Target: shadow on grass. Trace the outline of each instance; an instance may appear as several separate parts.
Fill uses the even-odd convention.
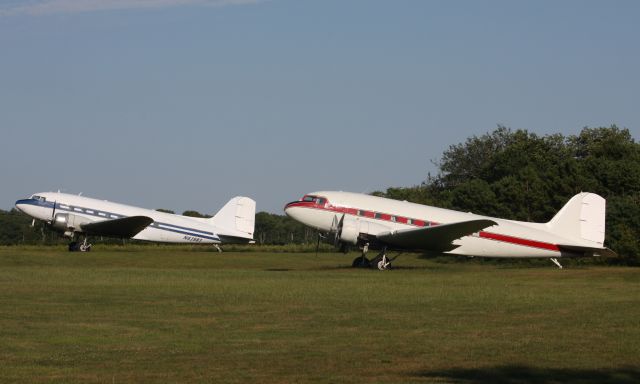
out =
[[[358,271],[373,271],[380,272],[376,266],[372,266],[367,268],[357,268],[350,265],[326,265],[313,268],[310,268],[307,270],[314,271],[347,270]],[[431,266],[411,266],[393,265],[389,271],[391,272],[395,270],[435,270],[438,269]]]
[[[456,368],[444,370],[422,371],[416,372],[413,376],[438,379],[465,384],[485,383],[504,384],[519,384],[530,383],[537,384],[548,383],[581,384],[623,384],[640,383],[640,368],[627,367],[612,369],[575,369],[553,368],[540,368],[517,365],[502,366],[470,369],[466,368]]]

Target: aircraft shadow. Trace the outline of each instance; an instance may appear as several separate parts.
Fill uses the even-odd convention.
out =
[[[362,268],[355,268],[350,265],[336,265],[332,266],[322,266],[314,268],[308,270],[351,270],[358,271],[356,270],[365,271],[375,271],[380,272],[376,267]],[[391,270],[433,270],[436,268],[425,266],[411,266],[393,265]]]
[[[541,368],[518,365],[506,365],[502,366],[479,368],[455,368],[443,370],[419,371],[412,375],[424,378],[430,378],[465,384],[487,383],[500,384],[520,384],[525,383],[540,384],[544,383],[585,384],[625,384],[640,383],[640,369],[635,367],[626,367],[610,369],[585,369]]]
[[[302,271],[337,271],[341,270],[360,271],[366,272],[367,271],[371,271],[380,272],[377,268],[373,267],[367,268],[355,268],[349,265],[328,265],[312,268],[304,268],[300,269],[290,268],[267,268],[262,271],[269,272],[279,272]],[[422,270],[435,269],[433,268],[425,267],[409,266],[393,266],[392,270]]]

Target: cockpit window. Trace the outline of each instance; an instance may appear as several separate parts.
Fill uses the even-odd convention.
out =
[[[327,199],[323,197],[321,197],[310,195],[305,195],[300,201],[307,203],[312,203],[315,205],[323,206],[327,204]]]
[[[327,199],[326,198],[310,195],[305,195],[302,199],[301,201],[304,202],[313,203],[316,205],[323,206],[327,203]]]
[[[32,198],[32,199],[40,201],[46,201],[46,198],[42,196],[33,195]]]

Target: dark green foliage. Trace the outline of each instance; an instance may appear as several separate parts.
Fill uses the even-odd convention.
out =
[[[623,196],[612,196],[607,201],[607,237],[606,241],[622,258],[620,262],[631,265],[640,265],[640,192],[635,194]]]
[[[474,179],[460,184],[458,188],[453,189],[450,195],[450,204],[453,209],[472,212],[477,214],[490,215],[494,215],[500,211],[497,196],[491,188],[491,185],[485,181],[480,179]]]
[[[11,211],[0,210],[0,245],[33,244],[56,244],[59,240],[59,236],[48,228],[41,222],[36,221],[35,225],[31,227],[32,219],[16,210],[12,209]]]
[[[613,127],[595,129],[585,128],[578,137],[570,138],[575,155],[581,162],[585,172],[592,180],[592,186],[597,189],[597,193],[608,196],[619,195],[629,195],[640,191],[640,145],[636,143],[628,130]]]
[[[156,209],[156,211],[165,213],[174,214],[176,213],[172,210],[159,208],[160,209]]]
[[[197,211],[191,210],[187,210],[182,213],[183,216],[186,216],[200,218],[211,218],[212,216],[210,215],[202,214]]]
[[[311,243],[316,241],[316,231],[301,224],[284,215],[278,215],[265,212],[257,212],[255,219],[255,230],[254,237],[258,244],[296,244]]]
[[[3,229],[0,232],[0,244],[11,244],[21,240],[23,243],[26,239],[24,237],[26,233],[22,230],[29,225],[29,220],[27,216],[18,214],[15,210],[9,212],[0,210],[0,227]]]
[[[436,192],[433,188],[433,186],[428,186],[424,183],[423,185],[411,188],[390,188],[383,192],[378,191],[372,193],[372,195],[400,200],[404,200],[422,204],[432,205],[435,203],[440,201]]]

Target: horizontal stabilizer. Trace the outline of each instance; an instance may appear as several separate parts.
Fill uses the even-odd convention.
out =
[[[571,245],[561,245],[561,244],[557,246],[561,252],[567,252],[576,254],[580,256],[593,257],[593,256],[608,257],[617,257],[617,254],[612,250],[608,248],[586,247]]]
[[[145,216],[133,216],[122,218],[89,223],[81,225],[81,230],[88,234],[100,236],[114,237],[131,238],[149,226],[154,221],[152,218]]]
[[[380,240],[386,243],[408,249],[414,249],[435,251],[442,252],[449,251],[457,248],[453,241],[465,236],[470,235],[483,229],[498,224],[491,220],[481,219],[483,220],[473,220],[413,229],[401,230],[381,233],[376,237]]]

